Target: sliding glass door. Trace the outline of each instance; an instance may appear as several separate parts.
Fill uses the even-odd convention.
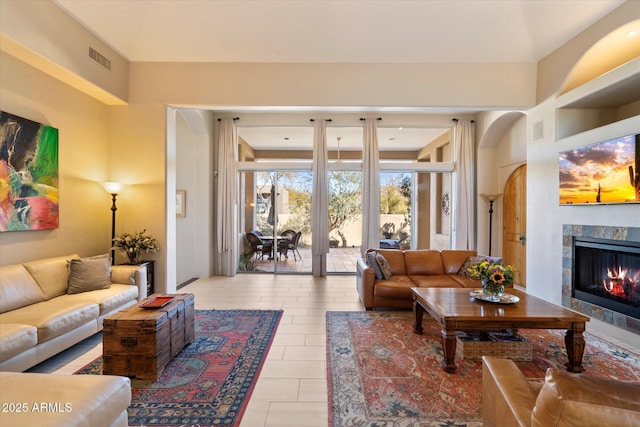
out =
[[[238,271],[256,273],[311,273],[311,239],[310,220],[311,198],[311,172],[301,171],[257,171],[240,173],[242,210],[240,220],[245,237],[242,241]]]
[[[338,170],[329,172],[328,182],[329,186],[328,212],[329,220],[329,239],[330,247],[327,259],[327,273],[356,273],[356,261],[360,254],[362,239],[362,172],[358,170]]]

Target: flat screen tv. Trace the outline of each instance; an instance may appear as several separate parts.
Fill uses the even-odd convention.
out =
[[[587,146],[559,152],[559,196],[561,205],[582,204],[631,203],[640,203],[640,132],[600,142]]]

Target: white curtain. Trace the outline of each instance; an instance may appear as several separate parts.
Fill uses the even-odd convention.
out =
[[[328,159],[326,135],[326,124],[325,120],[315,120],[314,125],[313,160],[312,171],[312,196],[311,219],[311,227],[313,235],[312,248],[312,272],[314,277],[326,276],[326,257],[329,251],[329,238],[328,191]]]
[[[453,222],[454,230],[454,249],[471,250],[476,250],[475,209],[475,156],[474,125],[468,120],[458,120],[453,129],[454,158],[455,164],[454,183],[455,205]]]
[[[363,257],[367,249],[372,248],[378,248],[380,235],[379,231],[380,223],[380,189],[379,166],[378,136],[377,133],[377,119],[366,118],[364,128],[363,161],[362,192],[362,243],[361,250]]]
[[[218,143],[217,188],[217,195],[216,212],[217,216],[216,233],[216,243],[218,255],[218,275],[235,276],[235,240],[235,225],[238,183],[236,166],[237,154],[237,130],[233,119],[225,118],[221,120]]]

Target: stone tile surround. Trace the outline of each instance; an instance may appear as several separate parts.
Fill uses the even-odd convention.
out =
[[[571,293],[573,255],[572,246],[572,237],[586,237],[625,241],[640,242],[640,228],[634,227],[621,227],[586,225],[564,224],[563,229],[562,286],[562,305],[586,315],[623,329],[640,335],[640,320],[631,317],[587,302],[572,298]]]

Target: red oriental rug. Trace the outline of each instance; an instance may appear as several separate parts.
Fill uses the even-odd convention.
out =
[[[482,361],[456,359],[457,371],[454,375],[445,373],[441,366],[442,357],[440,328],[434,320],[426,315],[423,321],[424,331],[422,335],[413,334],[413,314],[409,312],[327,312],[327,364],[329,419],[329,426],[460,427],[481,426]],[[633,354],[585,332],[586,347],[583,359],[584,373],[640,383],[640,355]],[[516,363],[527,378],[543,380],[546,369],[552,367],[563,369],[567,360],[564,342],[564,330],[520,330],[520,334],[533,344],[533,361]]]
[[[128,410],[128,421],[130,426],[238,426],[245,410],[272,342],[283,311],[247,310],[195,310],[195,340],[183,349],[166,367],[157,382],[137,380],[132,380],[132,402]],[[98,358],[75,374],[102,374],[102,358]]]

